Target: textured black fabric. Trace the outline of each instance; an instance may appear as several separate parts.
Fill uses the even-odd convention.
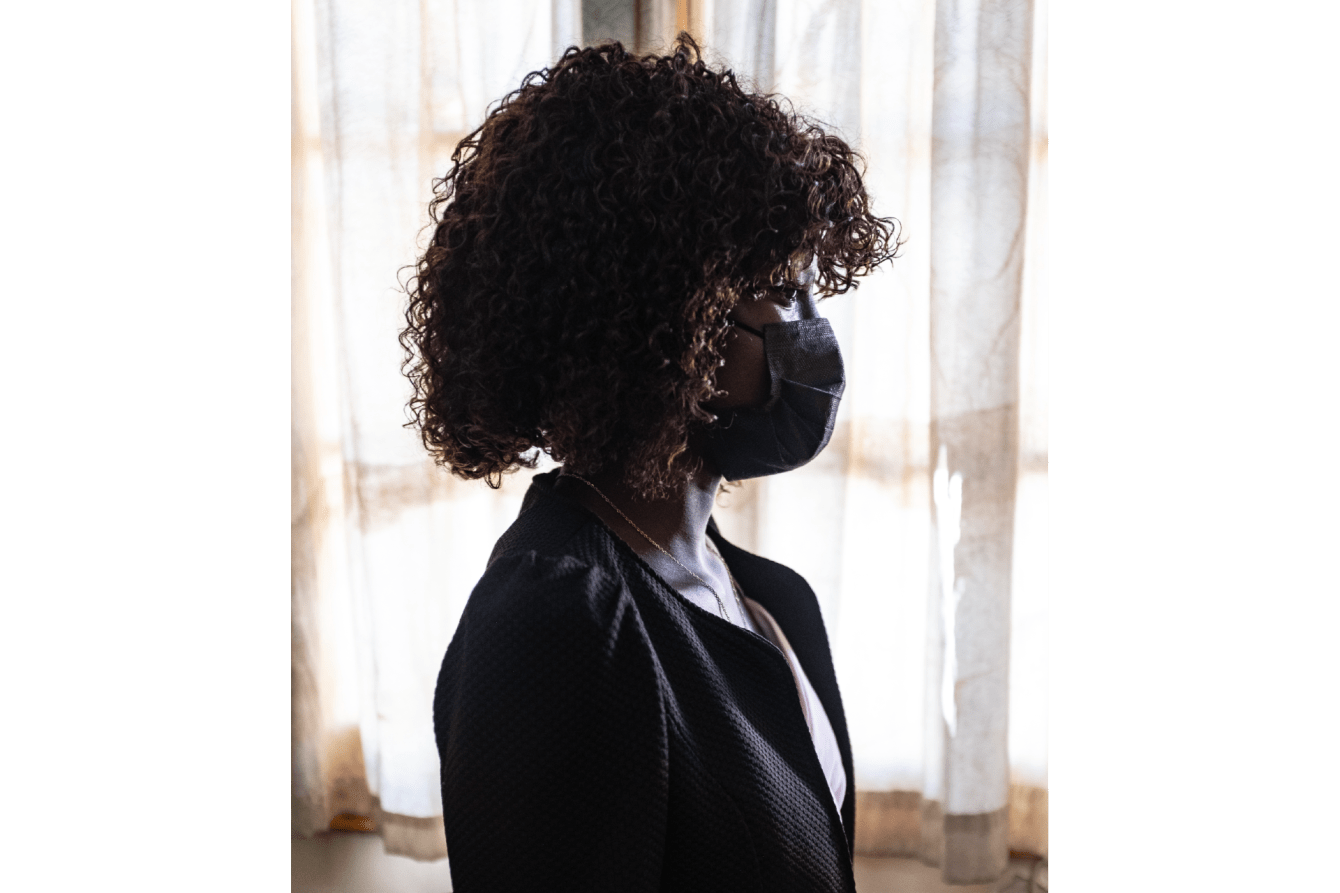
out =
[[[516,522],[500,539],[448,648],[438,680],[434,709],[449,863],[457,893],[488,891],[798,891],[854,891],[851,855],[855,789],[847,728],[817,599],[799,574],[723,541],[713,522],[708,529],[745,593],[763,605],[782,627],[831,720],[849,782],[840,820],[813,746],[787,662],[775,645],[682,599],[592,513],[553,491],[555,472],[536,475]]]
[[[837,339],[827,318],[817,317],[765,324],[761,332],[769,378],[769,399],[762,407],[722,411],[718,423],[708,428],[704,446],[713,464],[726,479],[734,481],[780,473],[799,468],[815,458],[827,445],[833,432],[840,400],[845,388],[845,372]]]

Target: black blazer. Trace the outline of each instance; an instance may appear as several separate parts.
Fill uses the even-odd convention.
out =
[[[797,573],[723,541],[713,521],[708,530],[744,592],[767,608],[784,631],[832,723],[849,783],[839,817],[805,722],[791,672],[782,654],[771,642],[695,606],[672,590],[594,514],[552,490],[557,471],[536,475],[517,519],[499,541],[466,607],[442,664],[434,704],[446,838],[455,891],[680,891],[853,892],[854,782],[849,738],[828,642],[815,594]]]

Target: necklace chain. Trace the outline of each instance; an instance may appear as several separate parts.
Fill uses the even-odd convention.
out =
[[[598,495],[626,522],[655,548],[667,556],[711,592],[716,600],[721,617],[729,621],[723,601],[715,589],[703,578],[693,571],[644,531],[595,485],[581,476],[566,471],[562,473],[587,485]],[[727,574],[731,577],[732,590],[743,619],[744,613],[740,595],[727,565]],[[710,537],[707,541],[709,548],[725,564],[724,560],[711,544]]]

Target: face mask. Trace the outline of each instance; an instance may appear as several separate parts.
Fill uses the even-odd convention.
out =
[[[708,432],[706,444],[707,456],[725,478],[733,481],[785,472],[802,466],[817,456],[830,441],[839,403],[845,384],[844,369],[836,337],[828,320],[820,317],[767,324],[761,332],[737,322],[737,326],[763,338],[769,377],[770,399],[760,408],[723,411]]]

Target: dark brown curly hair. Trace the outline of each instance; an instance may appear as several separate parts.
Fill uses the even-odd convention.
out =
[[[618,43],[567,51],[554,67],[531,73],[455,148],[451,170],[435,184],[429,210],[433,235],[407,283],[406,372],[414,387],[410,420],[437,461],[457,475],[499,486],[503,473],[535,465],[539,449],[577,473],[592,474],[612,465],[623,466],[625,482],[649,499],[675,492],[699,461],[687,447],[691,433],[715,419],[701,404],[713,397],[732,306],[774,288],[793,287],[797,276],[817,260],[816,291],[825,296],[841,293],[897,250],[897,220],[873,216],[858,157],[846,143],[772,97],[744,91],[732,73],[708,68],[692,38],[681,33],[669,55],[632,56]]]

